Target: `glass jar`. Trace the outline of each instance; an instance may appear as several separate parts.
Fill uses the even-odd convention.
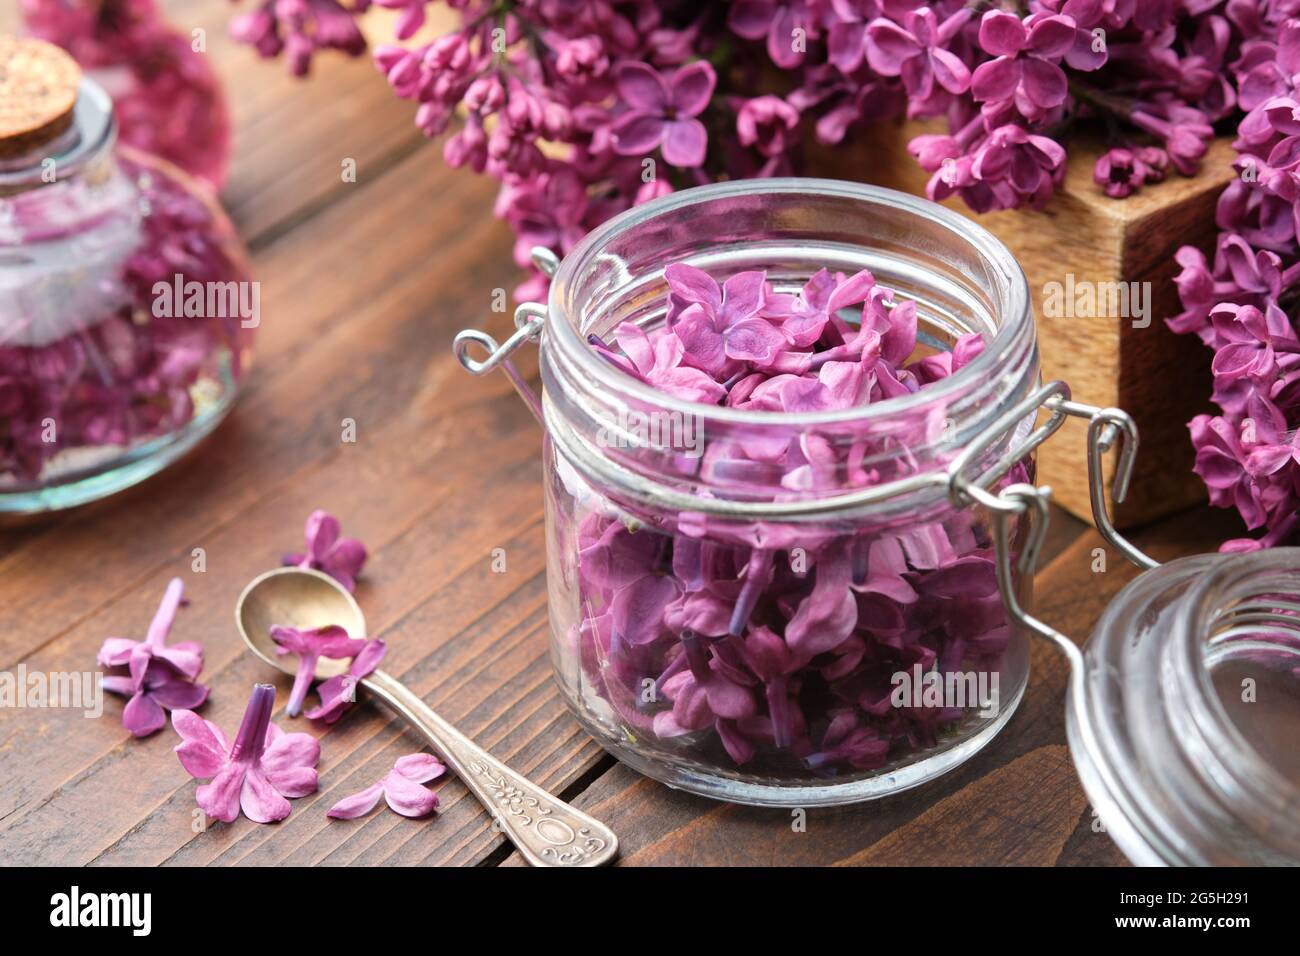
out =
[[[986,502],[1033,477],[1034,418],[1043,396],[1025,276],[1007,250],[987,232],[945,208],[892,191],[832,181],[793,179],[720,184],[674,194],[629,211],[598,228],[565,258],[551,284],[549,308],[523,306],[513,345],[541,330],[549,598],[554,668],[566,702],[600,744],[640,772],[676,787],[737,802],[805,806],[862,800],[913,787],[959,764],[989,742],[1015,711],[1027,678],[1026,632],[1009,624],[999,592]],[[623,321],[650,328],[664,320],[665,266],[686,262],[719,278],[761,268],[777,291],[796,291],[821,267],[849,274],[868,268],[880,285],[918,304],[918,356],[949,350],[960,335],[979,333],[985,351],[958,371],[910,394],[836,412],[768,413],[679,401],[622,372],[592,348]],[[802,482],[793,488],[771,460],[815,447]],[[1027,510],[1006,521],[1011,549],[1027,548],[1035,516]],[[1029,577],[1013,569],[1010,586],[1022,604],[1030,601]],[[500,362],[467,362],[479,372]]]
[[[1190,556],[1156,568],[1132,581],[1107,608],[1087,645],[1067,709],[1067,727],[1072,755],[1089,798],[1109,834],[1134,863],[1142,865],[1300,865],[1300,751],[1295,742],[1300,726],[1300,549],[1281,548],[1248,554]]]
[[[246,256],[233,228],[208,191],[165,162],[117,145],[111,100],[97,83],[82,79],[70,125],[52,141],[0,160],[0,513],[30,513],[79,505],[134,484],[171,462],[209,433],[232,406],[248,362],[253,330],[260,320],[260,289],[249,278]]]
[[[981,229],[938,205],[890,191],[832,181],[781,179],[700,187],[637,207],[594,231],[561,262],[545,250],[533,250],[538,267],[553,278],[549,305],[521,305],[514,335],[502,345],[474,329],[456,336],[456,355],[474,375],[502,367],[544,427],[549,599],[554,670],[570,708],[601,745],[640,772],[671,785],[733,802],[804,807],[869,799],[920,784],[970,758],[1006,722],[1024,691],[1029,635],[1052,642],[1068,659],[1067,731],[1072,755],[1098,818],[1131,860],[1140,864],[1300,863],[1300,575],[1300,548],[1190,557],[1162,566],[1118,533],[1109,518],[1101,457],[1117,450],[1112,495],[1123,502],[1138,452],[1137,427],[1124,411],[1072,401],[1064,382],[1041,384],[1024,277],[1003,246]],[[882,285],[919,304],[920,343],[941,353],[962,333],[979,332],[987,346],[977,361],[914,393],[835,413],[773,414],[679,402],[597,358],[594,348],[623,320],[650,327],[664,320],[664,268],[684,261],[719,276],[761,267],[780,289],[794,291],[815,269],[871,270]],[[1048,526],[1050,489],[1033,487],[1033,451],[1070,417],[1085,419],[1093,520],[1107,544],[1144,570],[1110,605],[1085,648],[1032,615],[1032,572]],[[955,674],[1000,689],[995,707],[890,693],[911,667],[912,684]],[[790,487],[762,462],[796,442],[820,448],[807,480]],[[544,400],[538,400],[508,358],[523,343],[540,340]],[[733,448],[768,449],[748,461]]]

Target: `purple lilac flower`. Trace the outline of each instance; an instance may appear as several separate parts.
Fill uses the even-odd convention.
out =
[[[746,100],[737,111],[736,126],[739,142],[746,147],[753,147],[766,157],[782,156],[787,153],[795,140],[800,113],[786,101],[777,96],[765,95]]]
[[[169,674],[164,667],[152,666],[135,672],[128,676],[106,675],[101,679],[104,690],[131,697],[123,711],[123,725],[133,736],[142,737],[150,735],[163,727],[166,722],[165,711],[198,708],[207,699],[208,689],[205,685]]]
[[[678,167],[699,167],[704,161],[707,145],[707,131],[698,118],[708,105],[716,83],[716,75],[708,62],[698,61],[680,68],[667,78],[645,64],[630,62],[622,64],[614,76],[618,92],[628,109],[615,120],[611,127],[614,151],[620,155],[643,157],[660,147],[665,162]]]
[[[143,641],[111,637],[105,640],[96,659],[100,666],[115,669],[101,680],[105,690],[131,697],[123,712],[123,724],[135,737],[144,737],[162,728],[166,722],[165,710],[197,708],[206,700],[208,689],[196,680],[203,666],[203,648],[195,642],[166,643],[183,599],[183,583],[178,577],[170,581]]]
[[[977,154],[972,169],[973,174],[983,182],[1006,181],[1021,196],[1033,201],[1039,200],[1062,170],[1065,157],[1064,150],[1052,140],[1046,137],[1032,135],[1019,126],[1007,125],[994,130]]]
[[[1099,158],[1094,169],[1094,181],[1103,188],[1107,195],[1113,198],[1123,198],[1140,189],[1145,183],[1162,181],[1169,161],[1167,154],[1156,146],[1137,149],[1117,147],[1108,151]]]
[[[1064,102],[1067,94],[1067,79],[1059,63],[1074,46],[1076,26],[1072,18],[1058,15],[1032,14],[1023,21],[1018,16],[997,10],[990,10],[981,18],[979,29],[979,46],[995,58],[980,65],[971,75],[970,86],[973,98],[984,105],[985,113],[996,113],[1005,103],[1012,102],[1022,115],[1031,120],[1039,119]]]
[[[816,36],[819,31],[819,19],[813,15],[814,3],[795,0],[788,2],[781,0],[736,0],[728,9],[728,25],[735,34],[746,39],[765,41],[765,49],[772,62],[784,69],[793,69],[803,62],[805,54],[794,41],[798,29]]]
[[[270,635],[277,645],[276,654],[281,655],[292,653],[298,655],[299,663],[291,693],[286,708],[286,716],[296,717],[314,679],[319,658],[340,659],[356,658],[366,647],[366,641],[362,638],[351,638],[345,629],[335,624],[318,628],[301,630],[292,627],[272,626]]]
[[[687,353],[680,337],[658,337],[653,341],[640,327],[630,323],[622,323],[614,334],[622,354],[607,352],[608,357],[626,371],[667,393],[686,400],[714,404],[726,394],[726,390],[704,371],[680,364]]]
[[[354,819],[369,813],[383,796],[391,809],[403,816],[414,818],[425,816],[435,811],[438,805],[437,794],[422,785],[442,775],[446,768],[435,756],[421,753],[398,758],[393,769],[379,782],[338,802],[327,811],[327,817],[338,819]]]
[[[894,707],[889,700],[891,675],[914,665],[941,671],[998,667],[1009,637],[987,534],[969,513],[952,509],[922,527],[829,529],[771,523],[737,528],[684,514],[639,512],[634,522],[602,509],[585,515],[577,529],[579,605],[585,612],[570,637],[593,691],[637,739],[693,754],[713,748],[740,767],[773,760],[813,777],[874,769],[902,750],[930,745],[965,713],[958,708]],[[858,407],[915,391],[960,369],[981,352],[979,335],[962,336],[949,349],[918,356],[916,305],[877,285],[869,271],[846,276],[820,269],[799,288],[773,288],[763,273],[740,273],[721,281],[701,270],[677,263],[667,268],[668,320],[651,330],[619,328],[613,344],[591,342],[608,361],[638,378],[647,363],[631,352],[672,354],[710,380],[718,390],[697,400],[753,411],[803,412]],[[830,489],[889,480],[856,465],[882,437],[866,435],[846,446],[813,428],[793,440],[744,435],[708,443],[699,470],[717,485],[733,483],[752,494]],[[721,317],[724,330],[739,322],[764,321],[780,338],[760,354],[730,355],[724,333],[704,337],[689,320],[696,310]]]
[[[940,23],[930,6],[908,11],[902,25],[885,18],[875,19],[867,29],[866,56],[871,68],[884,77],[900,76],[910,98],[909,111],[911,115],[933,115],[937,110],[930,104],[940,89],[954,95],[966,93],[971,83],[971,71],[960,57],[947,48],[972,16],[969,8],[961,8]]]
[[[705,272],[683,264],[674,264],[665,269],[665,278],[677,302],[685,306],[677,313],[674,324],[674,337],[680,341],[685,352],[683,361],[716,376],[737,360],[769,361],[785,343],[785,338],[773,323],[759,316],[764,300],[764,276],[758,272],[744,272],[731,277],[721,286]]]
[[[197,805],[209,816],[227,823],[233,822],[241,811],[255,823],[277,822],[290,815],[289,799],[301,797],[316,791],[318,784],[316,767],[320,751],[318,742],[306,733],[284,733],[270,720],[276,698],[273,685],[260,684],[255,686],[232,746],[218,726],[185,709],[174,711],[171,724],[183,742],[174,748],[183,767],[194,778],[210,778],[210,782],[196,788]]]
[[[283,559],[283,565],[320,570],[328,574],[350,591],[355,590],[356,580],[368,556],[363,544],[358,539],[341,537],[341,526],[338,519],[320,509],[310,513],[305,526],[306,552],[286,554]]]
[[[1130,117],[1134,125],[1160,139],[1174,166],[1185,175],[1195,174],[1213,136],[1213,129],[1202,112],[1174,101],[1164,101],[1152,104],[1149,108],[1134,110]]]
[[[375,671],[386,653],[386,643],[380,639],[366,640],[365,645],[351,661],[347,673],[329,678],[321,682],[316,689],[321,702],[317,708],[304,712],[307,718],[331,724],[336,723],[356,700],[356,689],[361,680]]]

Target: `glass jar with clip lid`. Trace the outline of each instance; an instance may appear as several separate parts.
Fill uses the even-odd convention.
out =
[[[1032,572],[1047,524],[1048,491],[1034,486],[1034,451],[1070,417],[1087,419],[1096,521],[1107,540],[1138,562],[1151,563],[1115,531],[1108,517],[1099,464],[1113,446],[1120,454],[1115,494],[1122,499],[1137,449],[1137,430],[1126,413],[1074,402],[1064,382],[1042,383],[1024,274],[1004,247],[982,228],[938,205],[888,190],[825,180],[779,179],[700,186],[638,206],[594,230],[563,259],[538,249],[535,260],[552,278],[548,304],[525,303],[516,313],[516,331],[504,344],[470,329],[456,338],[459,361],[475,375],[502,368],[543,425],[552,659],[561,692],[583,726],[608,750],[642,773],[674,786],[729,801],[778,806],[832,805],[883,796],[926,782],[976,754],[1010,718],[1028,681],[1028,640],[1037,635],[1062,644],[1077,670],[1069,706],[1075,711],[1088,668],[1078,647],[1032,617]],[[915,310],[916,334],[886,373],[904,387],[858,393],[871,399],[837,408],[757,408],[752,401],[691,401],[661,387],[665,363],[699,369],[699,357],[641,349],[637,329],[658,344],[682,317],[682,278],[721,290],[715,312],[725,312],[730,278],[761,272],[765,296],[812,300],[820,271],[869,276],[886,293],[837,312],[837,338],[814,343],[809,364],[791,374],[814,388],[819,354],[881,320],[872,308]],[[540,343],[543,395],[536,397],[508,357],[528,341]],[[1076,753],[1096,752],[1089,719],[1076,745]]]

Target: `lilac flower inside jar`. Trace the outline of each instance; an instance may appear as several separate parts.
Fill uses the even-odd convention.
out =
[[[670,195],[623,213],[588,236],[558,265],[547,308],[522,306],[519,338],[540,330],[553,662],[562,692],[578,718],[603,746],[637,770],[671,785],[735,802],[804,806],[865,800],[915,786],[961,763],[988,742],[1012,715],[1027,682],[1027,635],[1009,624],[999,590],[987,504],[1005,487],[1031,481],[1039,366],[1025,277],[1008,251],[985,230],[931,202],[863,185],[810,179],[777,179],[706,186]],[[832,358],[866,375],[849,400],[812,399]],[[1013,554],[1025,547],[1033,513],[1023,509],[1006,523]],[[1018,572],[1012,585],[1021,605],[1029,603],[1030,581]],[[884,331],[867,350],[851,347],[870,326]],[[805,321],[813,306],[824,309],[817,342]],[[691,292],[714,303],[702,325]]]
[[[100,86],[80,77],[75,64],[62,51],[41,41],[0,38],[0,57],[5,58],[6,105],[15,104],[14,119],[0,134],[0,513],[30,513],[74,506],[118,491],[156,472],[207,435],[231,407],[248,362],[253,331],[260,320],[259,286],[249,280],[246,257],[230,223],[208,192],[166,163],[117,145],[111,101]]]

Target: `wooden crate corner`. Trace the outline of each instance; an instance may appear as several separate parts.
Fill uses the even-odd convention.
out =
[[[1033,296],[1044,378],[1068,381],[1076,400],[1121,408],[1135,416],[1142,441],[1129,498],[1116,512],[1117,524],[1130,527],[1185,508],[1204,498],[1204,486],[1192,472],[1193,454],[1185,423],[1209,406],[1211,353],[1194,337],[1170,333],[1164,320],[1179,311],[1173,254],[1184,243],[1212,249],[1215,234],[1214,211],[1218,195],[1231,179],[1233,151],[1225,139],[1213,143],[1198,177],[1176,176],[1119,200],[1107,197],[1091,179],[1095,161],[1104,146],[1078,138],[1070,143],[1070,163],[1064,184],[1044,209],[974,214],[955,197],[944,203],[988,228],[1005,243],[1023,266]],[[928,177],[906,151],[906,143],[918,133],[939,131],[937,127],[910,122],[879,125],[862,148],[815,151],[810,166],[818,175],[873,183],[923,196]],[[1055,501],[1073,513],[1090,520],[1084,423],[1073,421],[1041,449],[1038,480],[1053,487]],[[1104,315],[1079,316],[1048,307],[1068,300],[1070,290],[1111,290],[1110,282],[1138,292],[1147,317]],[[1105,469],[1108,490],[1113,478],[1113,455]]]

